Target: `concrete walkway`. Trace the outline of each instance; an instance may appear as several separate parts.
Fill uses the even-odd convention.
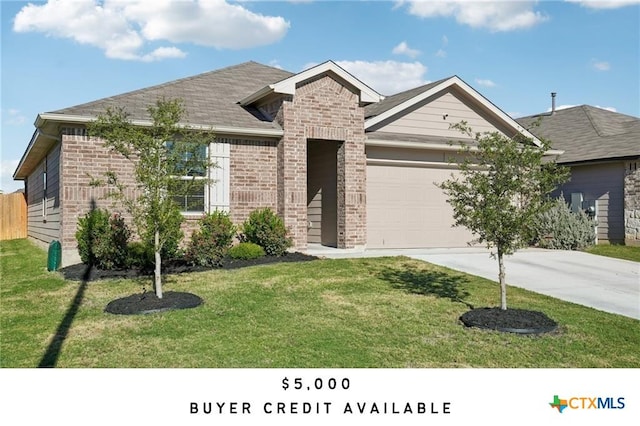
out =
[[[573,251],[526,249],[505,258],[506,278],[509,285],[523,288],[539,293],[604,311],[640,319],[640,263]],[[497,259],[491,258],[489,250],[480,248],[430,249],[376,250],[341,250],[318,246],[310,246],[306,253],[331,258],[395,256],[402,255],[497,281],[498,271]]]

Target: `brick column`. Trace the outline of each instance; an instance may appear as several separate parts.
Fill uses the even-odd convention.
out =
[[[364,147],[364,111],[359,105],[359,95],[329,76],[321,76],[297,88],[293,98],[284,102],[277,116],[278,121],[284,129],[284,135],[278,146],[278,212],[283,218],[294,240],[296,249],[304,249],[307,245],[307,143],[308,139],[337,141],[342,143],[338,152],[337,225],[338,248],[348,248],[366,244],[366,159]]]

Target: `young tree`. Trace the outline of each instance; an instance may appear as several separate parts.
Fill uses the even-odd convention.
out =
[[[474,139],[475,144],[462,144],[461,152],[465,159],[459,163],[460,174],[459,178],[452,178],[438,185],[448,196],[448,202],[453,208],[455,222],[453,226],[464,226],[478,237],[474,242],[485,243],[488,248],[496,247],[499,267],[499,278],[501,297],[501,309],[507,309],[504,255],[509,255],[528,244],[532,229],[537,216],[548,209],[553,203],[547,195],[568,178],[568,173],[566,169],[557,165],[554,161],[543,161],[543,156],[550,146],[549,141],[542,141],[542,146],[537,146],[532,140],[520,135],[514,138],[509,138],[498,132],[474,134],[465,122],[451,126]]]
[[[129,118],[129,114],[122,108],[109,108],[88,126],[89,135],[103,140],[106,147],[130,160],[133,166],[138,189],[133,196],[114,171],[109,171],[106,176],[108,184],[114,188],[110,195],[122,203],[131,215],[139,237],[146,241],[152,241],[154,256],[154,288],[158,298],[162,298],[162,282],[161,278],[162,252],[164,246],[175,237],[175,231],[181,221],[180,206],[176,203],[175,199],[188,200],[195,186],[201,186],[207,179],[207,170],[213,166],[209,161],[206,148],[214,138],[213,132],[205,130],[194,130],[180,123],[187,116],[182,101],[178,99],[159,99],[154,106],[147,108],[151,119],[151,125],[147,126],[134,125]]]

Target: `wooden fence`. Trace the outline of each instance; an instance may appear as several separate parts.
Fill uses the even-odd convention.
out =
[[[0,241],[14,239],[27,238],[27,205],[25,197],[23,193],[13,193],[9,194],[0,194]]]

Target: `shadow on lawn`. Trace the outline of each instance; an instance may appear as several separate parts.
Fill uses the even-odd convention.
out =
[[[436,271],[423,270],[411,265],[403,265],[404,269],[398,269],[386,268],[379,273],[378,277],[392,284],[394,288],[401,289],[413,294],[426,295],[432,295],[437,297],[449,299],[454,302],[462,303],[472,310],[472,305],[464,300],[470,294],[461,287],[469,281],[464,276]]]
[[[82,277],[82,281],[64,317],[58,326],[54,335],[45,353],[38,364],[38,368],[42,368],[55,367],[61,352],[62,346],[67,337],[72,324],[82,303],[89,279],[91,275],[92,265],[88,264],[84,270]],[[90,203],[90,210],[93,211],[97,208],[96,202],[93,198]],[[91,227],[92,223],[90,221],[88,234],[92,236]],[[91,247],[91,240],[89,244]]]
[[[84,278],[77,291],[75,296],[64,317],[60,323],[45,353],[38,364],[38,368],[55,367],[60,354],[63,343],[66,339],[74,319],[82,302],[90,274],[91,266],[87,266],[85,271]]]

